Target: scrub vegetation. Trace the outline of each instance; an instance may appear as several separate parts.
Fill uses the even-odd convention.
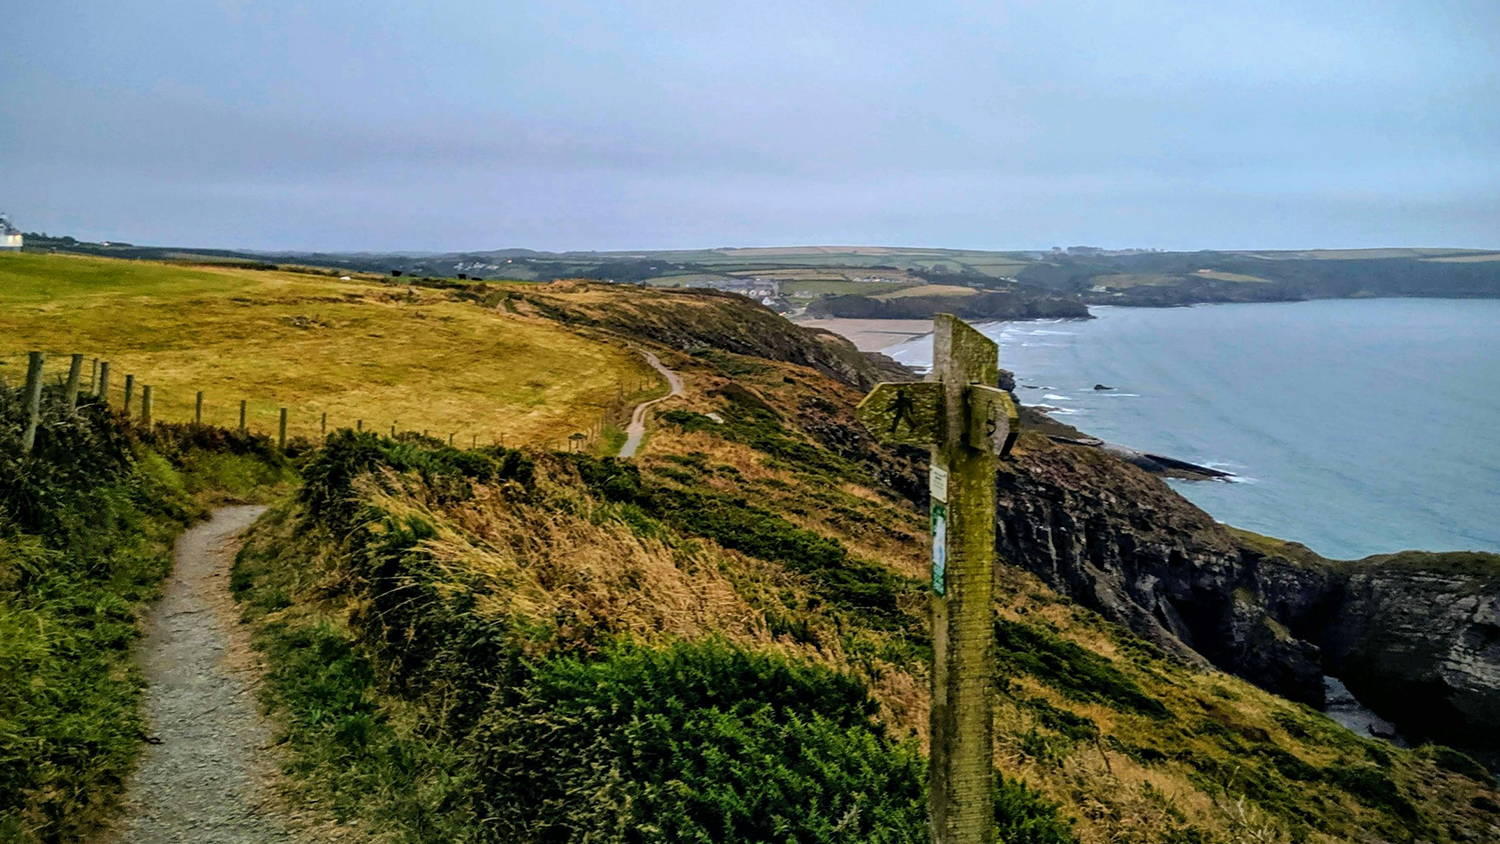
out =
[[[19,390],[0,387],[0,842],[74,841],[96,827],[113,807],[146,733],[139,711],[142,676],[129,656],[141,612],[170,568],[171,543],[179,531],[204,513],[204,503],[240,496],[274,494],[294,477],[288,465],[264,438],[163,428],[147,436],[123,424],[100,403],[87,398],[75,411],[65,408],[60,391],[43,392],[43,421],[34,452],[23,455],[20,444],[24,416]]]

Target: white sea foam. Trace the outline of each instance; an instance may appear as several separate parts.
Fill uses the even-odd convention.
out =
[[[1071,400],[1071,397],[1052,393],[1044,394],[1043,398],[1045,399],[1057,401],[1067,401]]]

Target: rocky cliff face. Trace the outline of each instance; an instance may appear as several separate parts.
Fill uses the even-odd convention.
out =
[[[1055,588],[1188,660],[1205,660],[1289,698],[1316,706],[1324,705],[1324,672],[1340,677],[1366,703],[1412,736],[1477,748],[1500,748],[1500,556],[1481,554],[1406,554],[1353,562],[1328,561],[1302,546],[1234,530],[1218,523],[1154,477],[1094,449],[1056,445],[1028,435],[1015,460],[1003,466],[999,484],[998,541],[1004,558],[1044,578]]]
[[[1318,633],[1324,665],[1368,705],[1418,738],[1431,738],[1445,743],[1500,748],[1500,556],[1480,554],[1405,554],[1371,558],[1340,567],[1343,573],[1330,593]]]

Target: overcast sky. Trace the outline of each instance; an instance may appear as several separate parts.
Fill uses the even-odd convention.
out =
[[[154,244],[315,250],[602,249],[818,244],[1031,248],[1085,244],[1185,249],[1405,245],[1500,247],[1500,1],[1468,0],[889,2],[449,2],[181,0],[8,3],[0,42],[0,206],[24,229]]]

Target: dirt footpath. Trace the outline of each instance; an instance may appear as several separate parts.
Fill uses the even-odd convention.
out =
[[[627,430],[627,438],[619,453],[619,457],[634,457],[643,439],[645,432],[645,416],[650,407],[669,398],[681,395],[683,391],[683,381],[679,375],[662,364],[656,355],[648,351],[642,350],[642,354],[648,363],[666,378],[670,387],[669,395],[641,403],[635,409]]]
[[[144,700],[149,737],[140,765],[127,786],[126,806],[116,830],[102,839],[120,844],[164,844],[169,841],[208,844],[256,844],[295,841],[282,814],[274,808],[269,781],[275,772],[271,730],[261,717],[255,697],[256,665],[227,584],[241,533],[265,510],[257,506],[235,506],[217,510],[210,520],[182,534],[175,547],[175,568],[163,597],[151,613],[137,656],[150,684]]]

